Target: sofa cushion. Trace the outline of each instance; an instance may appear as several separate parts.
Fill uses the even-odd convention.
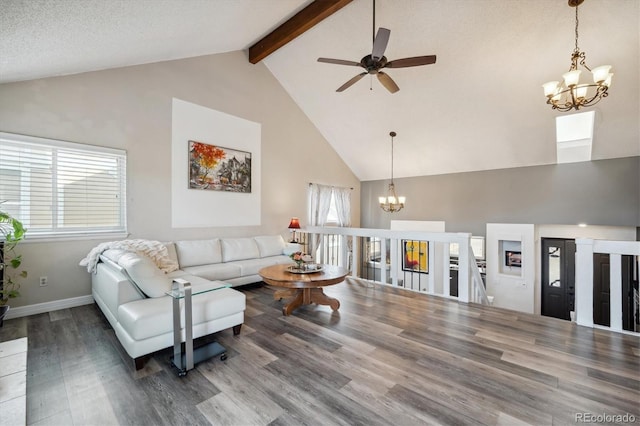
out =
[[[127,252],[118,257],[117,264],[124,268],[129,276],[142,291],[146,295],[151,298],[164,296],[166,292],[170,290],[172,281],[171,277],[160,270],[151,259],[131,252]]]
[[[281,235],[276,235],[274,236],[259,236],[254,238],[258,247],[260,256],[262,258],[271,256],[282,255],[285,247],[285,242]]]
[[[172,332],[173,328],[172,318],[172,299],[168,296],[159,298],[139,300],[120,305],[118,309],[118,319],[123,328],[127,331],[134,340],[140,340]],[[194,326],[206,322],[244,311],[246,306],[245,294],[229,288],[222,289],[196,295],[192,299],[192,317]],[[181,314],[181,326],[184,326],[184,318]]]
[[[188,274],[195,275],[210,280],[226,280],[239,277],[241,276],[241,268],[237,265],[225,263],[216,264],[193,266],[187,267],[182,270]]]
[[[169,256],[169,258],[179,264],[179,260],[177,254],[175,243],[171,242],[167,242],[163,244],[166,246]]]
[[[264,258],[254,259],[250,259],[232,262],[231,265],[235,265],[240,268],[242,277],[254,275],[257,275],[259,270],[263,268],[281,263],[292,263],[291,259],[287,257],[281,255],[279,256],[273,256]]]
[[[260,255],[256,241],[252,238],[225,238],[221,240],[222,252],[222,261],[227,262],[239,260],[259,258]]]
[[[219,239],[211,239],[207,240],[193,240],[179,241],[175,242],[176,250],[181,270],[185,267],[212,264],[222,262],[222,253]]]

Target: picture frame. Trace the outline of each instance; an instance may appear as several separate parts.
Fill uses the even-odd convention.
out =
[[[402,271],[415,272],[427,274],[429,273],[429,245],[428,241],[406,240],[401,240],[402,248]]]
[[[189,189],[244,193],[251,193],[251,153],[244,151],[209,144],[189,139],[188,146],[189,175],[188,180]]]
[[[520,268],[522,265],[522,256],[520,251],[506,250],[505,253],[505,266],[510,267],[515,267]]]

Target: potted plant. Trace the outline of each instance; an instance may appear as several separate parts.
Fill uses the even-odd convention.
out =
[[[13,217],[7,212],[0,210],[0,325],[9,308],[9,299],[19,296],[19,290],[20,286],[19,279],[27,277],[27,271],[20,269],[22,259],[21,255],[16,253],[15,249],[18,243],[23,240],[26,232],[21,222]]]

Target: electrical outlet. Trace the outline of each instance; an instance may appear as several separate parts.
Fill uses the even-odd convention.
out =
[[[46,276],[42,276],[41,278],[40,276],[40,286],[43,287],[48,285],[48,278]]]

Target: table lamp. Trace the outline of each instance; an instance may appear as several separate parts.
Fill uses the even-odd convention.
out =
[[[288,229],[293,230],[293,234],[292,238],[291,243],[297,243],[296,236],[296,229],[301,229],[299,221],[300,220],[296,217],[292,217]]]

